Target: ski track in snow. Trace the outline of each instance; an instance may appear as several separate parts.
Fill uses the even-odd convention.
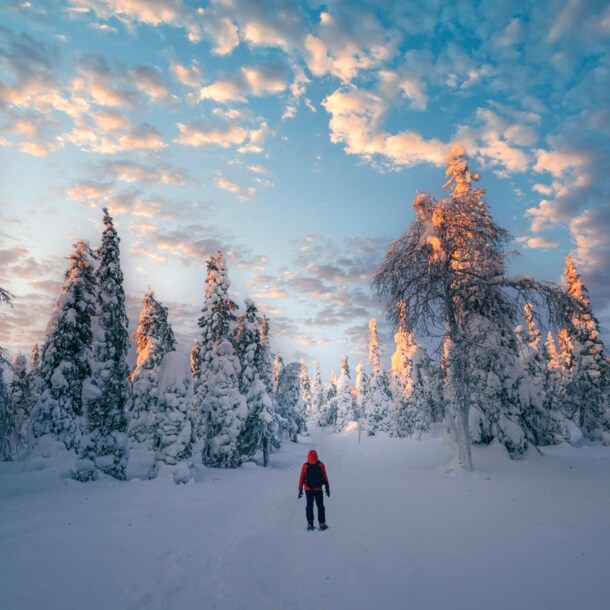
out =
[[[80,483],[58,478],[59,471],[20,464],[0,464],[0,607],[4,610],[264,610],[405,609],[500,610],[518,608],[607,610],[610,602],[607,551],[610,546],[610,447],[548,448],[546,457],[511,463],[497,447],[475,450],[476,473],[466,474],[447,466],[449,455],[439,439],[412,440],[363,437],[360,445],[354,432],[334,435],[317,430],[274,455],[269,470],[249,464],[235,471],[204,469],[204,481],[178,487],[168,480]],[[329,472],[332,497],[325,499],[329,531],[305,531],[305,498],[297,499],[297,477],[308,450],[316,447]]]

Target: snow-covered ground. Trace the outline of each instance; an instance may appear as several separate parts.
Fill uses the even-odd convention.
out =
[[[204,480],[179,486],[168,480],[78,483],[61,477],[55,468],[34,469],[36,464],[0,464],[0,607],[4,610],[227,610],[322,609],[437,610],[568,609],[607,610],[610,606],[610,447],[573,448],[568,446],[545,449],[546,457],[510,462],[499,447],[474,449],[476,472],[471,476],[451,469],[448,450],[439,437],[417,441],[364,436],[358,445],[356,430],[335,436],[319,430],[273,455],[271,469],[249,464],[235,471],[204,469]],[[315,447],[326,464],[331,483],[331,497],[326,500],[329,531],[305,532],[304,499],[297,500],[297,478],[310,447]]]

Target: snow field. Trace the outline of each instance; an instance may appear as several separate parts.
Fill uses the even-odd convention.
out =
[[[447,465],[452,454],[435,435],[421,441],[363,436],[359,445],[355,430],[336,435],[318,430],[272,455],[272,467],[265,469],[249,463],[236,470],[202,468],[204,480],[176,486],[170,478],[122,483],[108,479],[83,484],[59,477],[63,465],[46,461],[0,464],[0,608],[11,610],[256,610],[427,609],[511,610],[515,608],[607,610],[610,590],[607,574],[610,543],[610,447],[546,447],[546,457],[510,462],[501,447],[474,448],[475,473],[469,474]],[[305,499],[297,500],[298,473],[309,449],[316,448],[328,469],[332,497],[325,498],[329,531],[305,532]]]

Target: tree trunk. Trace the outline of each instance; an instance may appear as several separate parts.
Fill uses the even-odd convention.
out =
[[[268,467],[269,463],[269,444],[267,436],[264,436],[262,441],[263,459],[263,465],[264,467]]]

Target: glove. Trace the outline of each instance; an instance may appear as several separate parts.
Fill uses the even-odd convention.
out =
[[[298,494],[298,499],[299,499],[303,496],[303,492],[301,489]]]
[[[327,487],[326,489],[326,496],[329,497],[330,497],[330,491]]]

